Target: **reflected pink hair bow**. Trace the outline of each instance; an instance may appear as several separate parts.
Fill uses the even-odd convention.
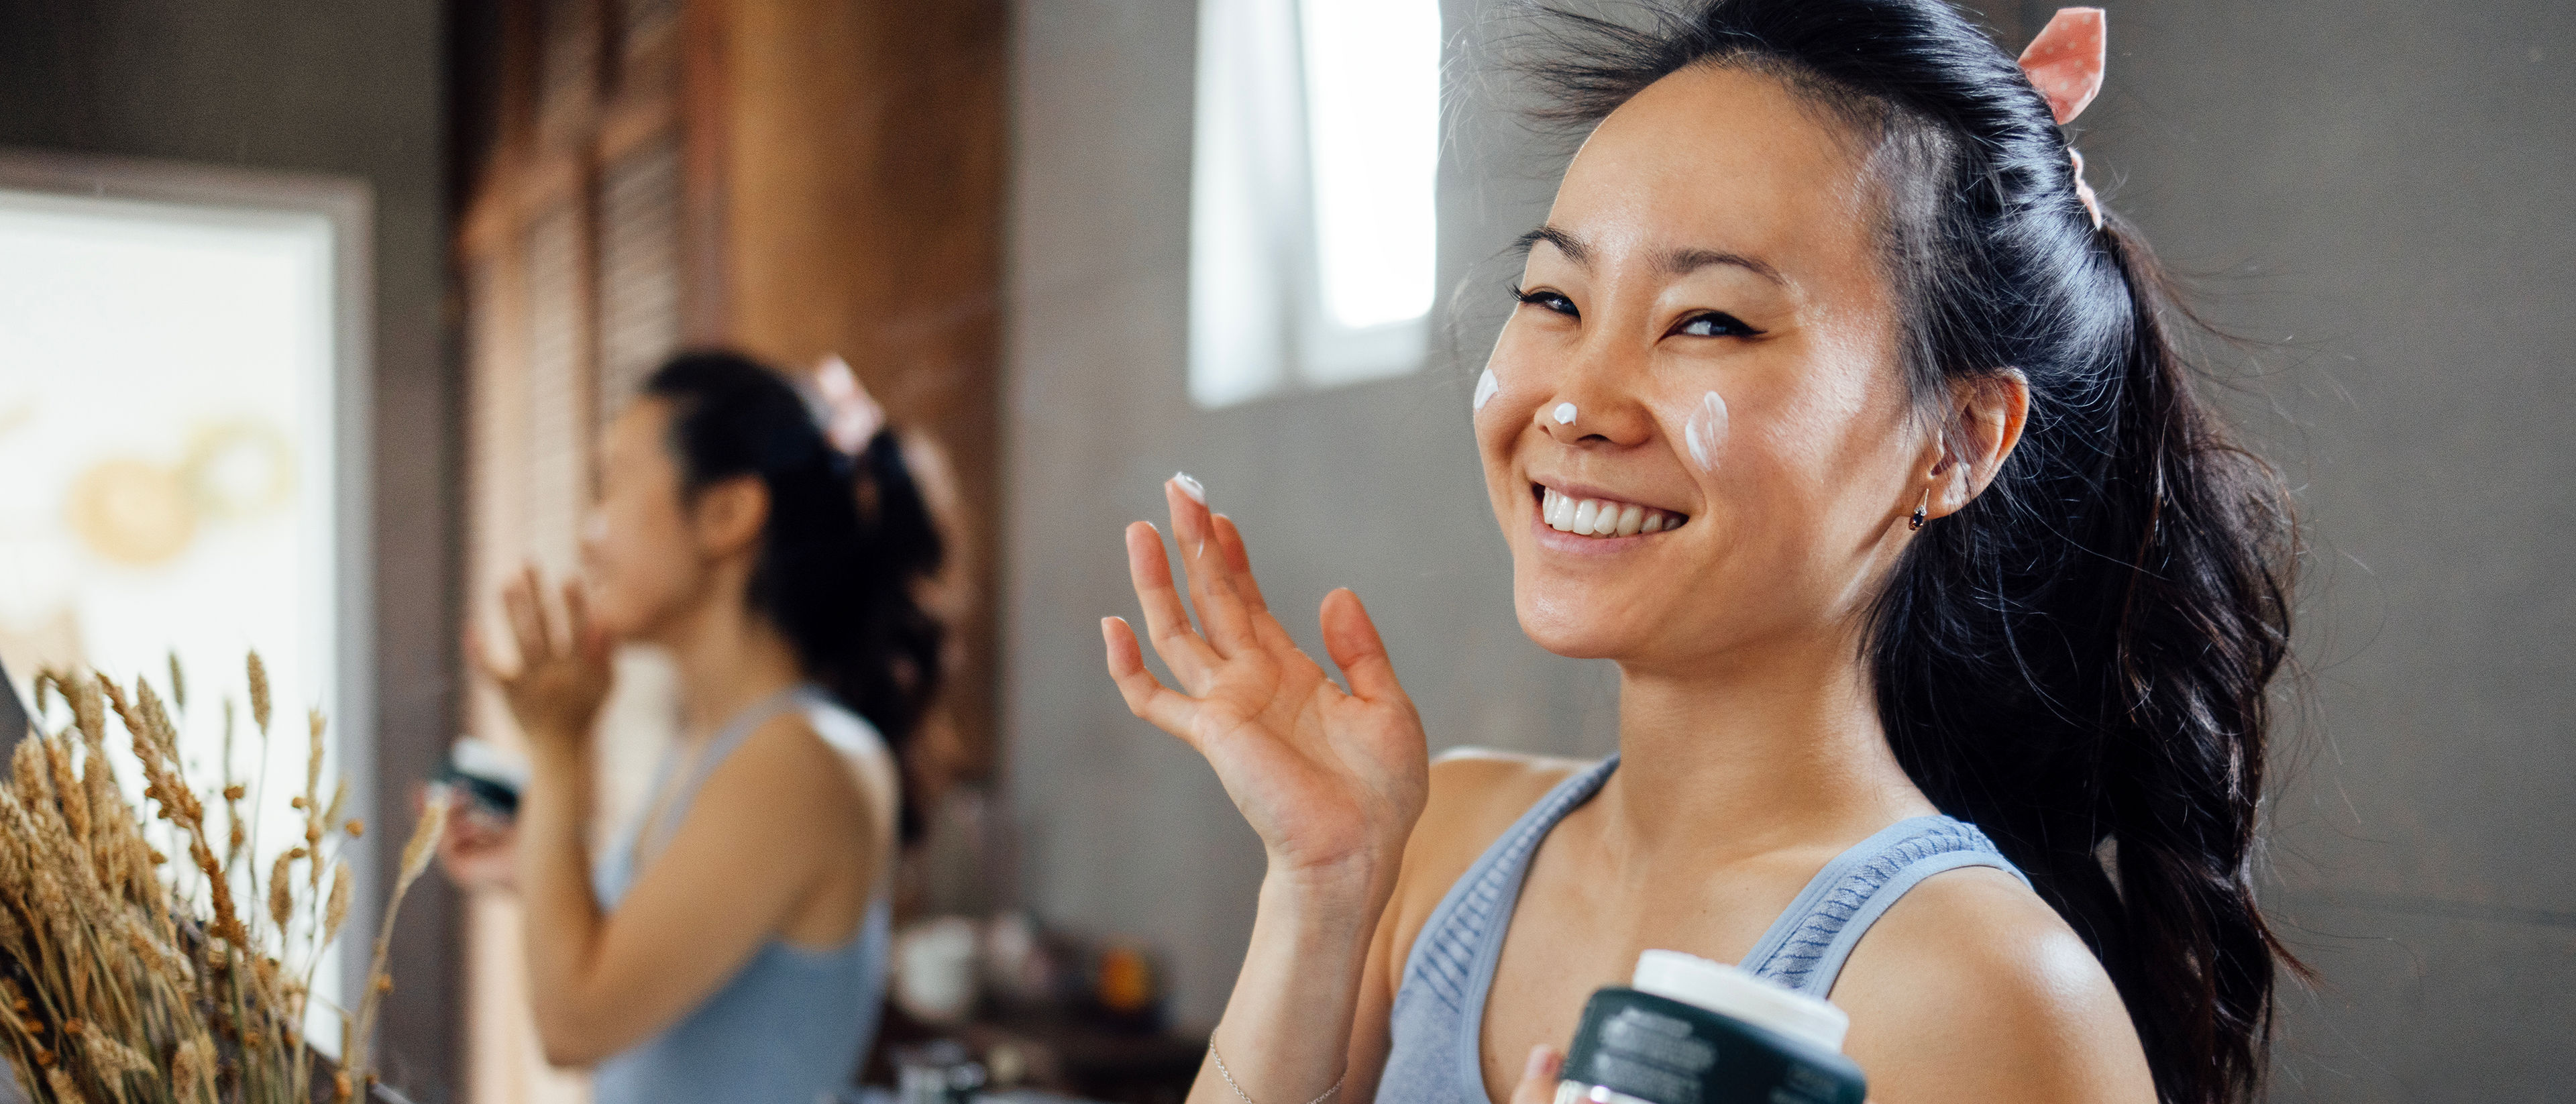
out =
[[[2019,64],[2036,89],[2045,97],[2058,124],[2070,123],[2093,101],[2102,87],[2106,62],[2106,12],[2098,7],[2060,8],[2020,55]],[[2097,230],[2103,223],[2103,216],[2095,194],[2083,177],[2083,157],[2070,146],[2077,196],[2090,214]]]
[[[826,355],[817,367],[815,381],[820,401],[820,417],[827,440],[841,453],[855,457],[885,424],[885,413],[882,407],[863,387],[846,361],[836,355]]]

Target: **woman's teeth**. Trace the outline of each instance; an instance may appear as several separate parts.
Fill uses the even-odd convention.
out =
[[[1552,528],[1563,532],[1596,537],[1619,537],[1654,533],[1679,527],[1687,520],[1685,516],[1642,507],[1635,504],[1599,499],[1576,499],[1542,486],[1542,520]]]

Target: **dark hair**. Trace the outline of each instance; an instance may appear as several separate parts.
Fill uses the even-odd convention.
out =
[[[904,465],[900,444],[891,429],[879,431],[853,458],[833,448],[803,397],[776,371],[732,352],[692,352],[675,357],[647,378],[641,393],[671,403],[668,444],[681,469],[685,495],[742,475],[759,477],[769,496],[768,515],[745,601],[785,635],[812,678],[873,725],[901,761],[939,685],[943,625],[920,606],[915,588],[939,568],[944,546],[921,492]],[[917,838],[923,822],[907,784],[898,820],[904,842]]]
[[[1552,49],[1521,66],[1552,94],[1540,120],[1588,128],[1655,80],[1694,65],[1733,66],[1776,76],[1857,136],[1884,194],[1881,234],[1891,279],[1903,303],[1902,366],[1919,412],[1946,435],[1952,385],[2018,369],[2032,396],[2026,434],[1983,495],[1918,534],[1877,599],[1867,648],[1882,722],[1907,773],[1944,811],[1980,825],[2093,948],[2125,999],[2165,1102],[2250,1100],[2264,1073],[2277,961],[2298,969],[2259,914],[2252,885],[2264,768],[2268,685],[2287,657],[2294,536],[2285,498],[2267,466],[2230,443],[2167,328],[2186,321],[2145,242],[2115,214],[2098,226],[2079,200],[2067,142],[2040,93],[1987,35],[1939,0],[1706,0],[1639,26],[1543,8]]]

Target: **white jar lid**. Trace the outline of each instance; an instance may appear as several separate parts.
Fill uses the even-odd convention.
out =
[[[1708,1010],[1816,1044],[1839,1054],[1848,1026],[1848,1015],[1827,1001],[1790,990],[1736,967],[1671,950],[1646,950],[1640,955],[1631,988]]]

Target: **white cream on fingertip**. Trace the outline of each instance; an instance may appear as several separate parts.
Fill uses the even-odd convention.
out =
[[[1499,380],[1489,365],[1481,373],[1475,389],[1471,405],[1471,413],[1480,413],[1484,406],[1499,392],[1500,387]]]
[[[1702,471],[1714,471],[1717,465],[1719,451],[1726,437],[1729,420],[1726,404],[1718,393],[1710,391],[1705,393],[1685,423],[1683,434],[1684,443],[1691,458]]]
[[[1195,502],[1203,506],[1208,502],[1205,487],[1201,482],[1184,471],[1174,473],[1172,480],[1182,491]]]

